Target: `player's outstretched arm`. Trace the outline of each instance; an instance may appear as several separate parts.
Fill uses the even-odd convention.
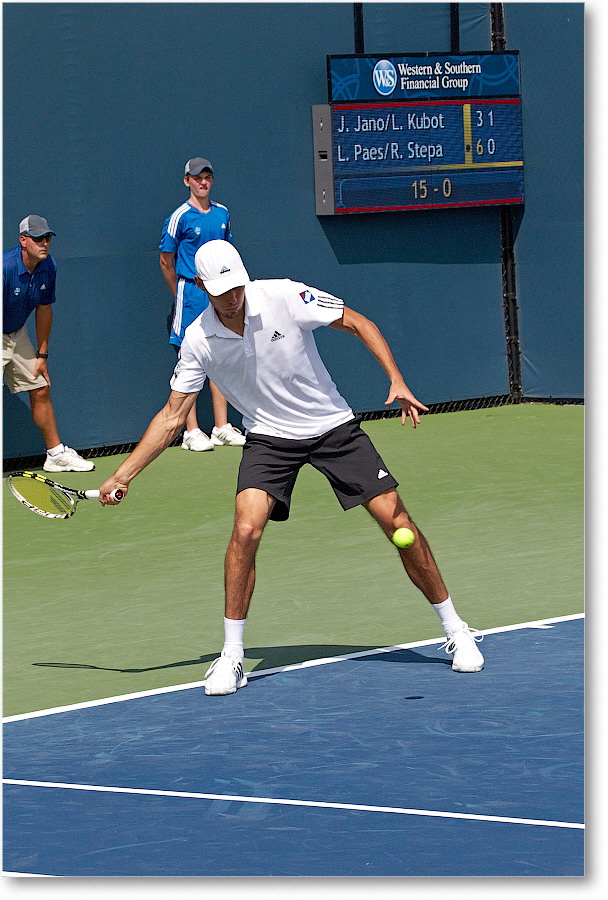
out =
[[[414,428],[420,423],[419,411],[428,411],[427,407],[416,399],[405,383],[386,340],[375,323],[359,313],[345,306],[342,318],[330,326],[338,330],[345,331],[358,337],[376,359],[386,374],[391,384],[389,394],[384,405],[390,406],[393,402],[398,401],[402,408],[402,425],[409,418]]]
[[[198,393],[185,394],[177,391],[172,391],[165,407],[153,418],[137,446],[118,468],[114,474],[107,479],[101,487],[99,499],[102,505],[115,505],[117,501],[112,498],[111,494],[116,488],[126,493],[131,480],[164,451],[178,434],[185,423],[188,414],[196,400]]]

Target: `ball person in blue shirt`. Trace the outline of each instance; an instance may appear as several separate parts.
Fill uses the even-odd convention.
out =
[[[174,304],[170,336],[170,343],[179,351],[186,329],[203,311],[209,304],[207,295],[198,288],[194,280],[196,275],[194,259],[197,250],[207,241],[221,239],[232,242],[229,211],[225,206],[209,199],[214,177],[212,165],[207,159],[198,157],[188,160],[185,166],[184,183],[190,192],[189,199],[175,210],[165,221],[160,244],[160,265],[163,276],[174,299]],[[216,445],[241,446],[245,443],[245,436],[228,422],[227,401],[211,381],[210,388],[215,422],[210,438],[199,428],[195,403],[189,414],[181,448],[197,451],[213,450]]]
[[[47,456],[42,468],[48,472],[77,471],[92,471],[95,464],[84,459],[73,449],[64,445],[59,438],[50,392],[50,379],[47,366],[49,342],[52,324],[52,305],[55,301],[56,263],[50,253],[51,238],[56,234],[50,228],[46,219],[37,215],[29,215],[22,220],[19,227],[19,244],[3,254],[3,376],[11,393],[28,391],[34,423],[40,428],[47,447]],[[34,349],[29,337],[26,325],[27,320],[34,309],[38,350]]]

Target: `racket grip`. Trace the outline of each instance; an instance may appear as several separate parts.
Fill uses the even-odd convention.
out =
[[[123,491],[119,489],[115,489],[110,495],[116,502],[120,502],[125,496]],[[86,499],[98,499],[100,495],[100,490],[88,490],[84,492]]]

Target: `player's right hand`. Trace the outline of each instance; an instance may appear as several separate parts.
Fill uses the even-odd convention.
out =
[[[124,499],[128,491],[128,486],[111,476],[100,488],[100,492],[99,501],[102,506],[109,505],[117,505],[119,501],[112,495],[115,490],[121,490]]]

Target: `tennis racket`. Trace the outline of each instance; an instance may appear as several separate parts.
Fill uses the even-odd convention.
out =
[[[33,512],[44,517],[66,519],[74,514],[78,501],[84,499],[98,499],[100,494],[99,490],[78,490],[65,487],[37,473],[24,471],[10,474],[7,479],[8,487],[17,500]],[[118,489],[112,492],[112,497],[118,501],[123,499],[124,493]]]

